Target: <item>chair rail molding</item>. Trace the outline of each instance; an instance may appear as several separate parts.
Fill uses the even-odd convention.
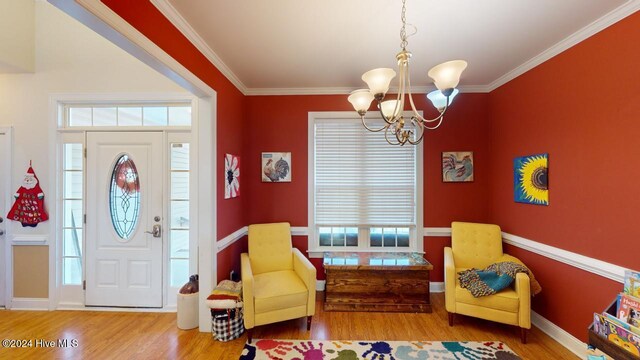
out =
[[[569,251],[505,232],[502,232],[503,243],[508,244],[537,254],[600,276],[622,283],[624,282],[624,273],[626,268],[600,260]],[[443,227],[424,227],[424,237],[438,237],[451,236],[451,228]]]
[[[506,243],[520,248],[569,265],[621,283],[624,283],[624,273],[626,268],[600,260],[592,258],[579,254],[541,243],[508,233],[502,231],[503,241]]]
[[[244,226],[229,235],[218,241],[216,245],[218,254],[220,252],[245,236],[248,235],[248,226]],[[309,231],[307,227],[291,227],[291,236],[309,236]]]
[[[217,245],[217,253],[219,253],[243,237],[248,234],[248,227],[244,226],[225,237],[217,242],[216,247]]]

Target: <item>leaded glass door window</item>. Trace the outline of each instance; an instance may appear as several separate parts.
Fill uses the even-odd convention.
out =
[[[138,222],[140,207],[140,186],[139,175],[135,163],[129,154],[121,154],[116,161],[110,176],[109,199],[109,206],[110,216],[114,230],[122,240],[128,240],[135,230]]]

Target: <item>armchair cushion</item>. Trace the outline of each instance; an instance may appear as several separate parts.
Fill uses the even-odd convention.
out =
[[[303,282],[295,272],[291,270],[284,270],[260,274],[254,276],[254,289],[255,309],[256,313],[263,313],[271,311],[291,308],[299,306],[307,306],[308,290]]]
[[[249,226],[248,233],[249,239],[259,239],[259,241],[248,241],[248,253],[251,260],[251,267],[254,275],[272,271],[291,270],[293,267],[293,261],[291,253],[292,249],[292,244],[289,223],[275,223],[271,224],[257,224]]]
[[[455,296],[456,303],[458,302],[481,307],[517,313],[519,308],[519,296],[513,288],[509,287],[497,293],[490,296],[478,297],[474,297],[470,291],[461,287],[459,279],[456,279]]]
[[[502,237],[500,227],[492,224],[482,224],[462,222],[452,222],[452,242],[453,254],[456,266],[467,268],[475,268],[482,269],[495,262],[503,255],[502,246]]]

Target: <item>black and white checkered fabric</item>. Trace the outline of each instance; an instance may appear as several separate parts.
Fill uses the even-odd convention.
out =
[[[211,309],[212,319],[212,334],[214,339],[225,342],[228,341],[233,340],[241,336],[245,329],[243,321],[243,312],[241,308],[239,309],[227,309],[221,310]]]

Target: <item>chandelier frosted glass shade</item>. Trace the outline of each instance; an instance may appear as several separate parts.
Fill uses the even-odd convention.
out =
[[[428,71],[428,76],[432,78],[436,87],[440,90],[443,91],[450,89],[456,88],[458,84],[462,73],[467,67],[467,62],[463,60],[452,60],[435,66]]]
[[[442,91],[437,89],[427,94],[427,98],[431,101],[434,107],[440,111],[440,110],[444,109],[447,105],[451,103],[455,97],[459,93],[459,89],[454,89],[451,93],[448,98],[442,92]]]
[[[358,113],[365,113],[369,108],[371,103],[374,98],[373,94],[367,89],[359,89],[361,90],[356,90],[350,93],[348,100],[354,108]]]
[[[397,116],[400,112],[401,110],[399,106],[399,101],[397,100],[388,100],[380,103],[380,110],[386,119],[392,119]]]
[[[374,96],[380,94],[386,94],[389,88],[390,83],[392,79],[396,76],[396,72],[392,69],[388,68],[377,68],[367,72],[362,75],[362,79],[368,86],[370,91]]]

